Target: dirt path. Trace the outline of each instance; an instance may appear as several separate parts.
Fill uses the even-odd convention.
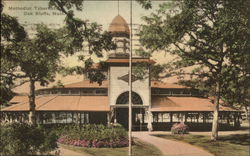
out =
[[[242,134],[250,134],[250,133],[249,129],[247,129],[243,130],[229,131],[220,131],[218,132],[219,136],[227,135]],[[172,133],[169,131],[152,131],[154,132],[150,132],[150,134],[155,135],[160,134],[165,135],[163,134],[167,135]],[[191,134],[195,135],[199,135],[210,136],[211,134],[211,132],[188,132]]]
[[[189,144],[171,140],[169,140],[153,136],[150,135],[150,132],[133,132],[133,137],[136,137],[141,140],[151,144],[160,149],[162,153],[166,156],[212,156],[214,155],[200,148]]]

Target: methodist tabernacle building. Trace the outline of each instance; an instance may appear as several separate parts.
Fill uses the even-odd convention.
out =
[[[100,68],[107,78],[101,84],[93,83],[86,79],[77,83],[70,84],[59,87],[40,89],[36,91],[36,109],[37,121],[42,124],[64,124],[68,123],[93,124],[105,124],[118,123],[122,125],[126,128],[128,127],[128,82],[129,58],[130,30],[125,20],[119,14],[113,20],[109,27],[109,31],[113,34],[113,38],[117,45],[117,49],[109,52],[109,56],[107,60],[100,64],[96,64],[93,68]],[[211,100],[203,96],[198,90],[176,84],[172,84],[159,81],[152,80],[149,74],[142,79],[138,79],[132,74],[133,89],[132,96],[132,118],[133,130],[165,130],[170,128],[174,122],[184,122],[189,125],[190,129],[195,129],[197,128],[207,130],[211,126],[213,115],[213,104]],[[29,104],[28,96],[15,96],[10,102],[12,105],[1,110],[1,121],[18,121],[22,122],[28,120]],[[220,128],[236,127],[240,127],[240,111],[224,106],[220,106],[219,118]],[[140,63],[153,64],[156,63],[148,57],[133,57],[132,65]],[[149,65],[144,73],[150,73]]]

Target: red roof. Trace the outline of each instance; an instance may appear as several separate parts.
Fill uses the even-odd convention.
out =
[[[20,96],[15,96],[8,102],[12,103],[16,103],[25,102],[23,101],[28,102],[28,99],[29,101],[27,94],[26,96],[22,96],[18,95]]]
[[[110,108],[108,102],[108,97],[106,96],[38,96],[40,97],[36,97],[36,110],[39,111],[110,111]],[[20,99],[23,98],[23,101],[17,104],[2,109],[2,111],[28,111],[29,109],[29,102],[27,101],[27,97],[21,96],[23,97],[19,97]]]
[[[130,31],[127,23],[123,17],[119,15],[117,15],[112,21],[109,27],[109,31],[114,33],[119,32],[124,32],[128,34],[130,33]]]
[[[214,105],[210,100],[206,98],[190,97],[176,97],[158,96],[152,96],[152,106],[151,111],[156,112],[168,112],[177,111],[175,112],[182,111],[213,111],[213,107]],[[231,107],[220,106],[219,110],[222,111],[237,111],[237,110],[230,108]]]
[[[37,96],[36,99],[36,110],[39,111],[110,111],[108,100],[108,96]],[[188,97],[178,97],[156,96],[152,96],[152,103],[151,112],[172,112],[189,111],[212,112],[214,104],[208,98]],[[12,102],[18,99],[19,103],[2,109],[4,111],[29,111],[29,102],[27,96],[16,96],[10,101]],[[220,105],[220,111],[238,111],[232,108],[227,107]]]

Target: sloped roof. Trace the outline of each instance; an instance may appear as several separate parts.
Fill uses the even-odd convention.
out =
[[[170,112],[177,111],[175,112],[182,111],[213,111],[213,107],[214,105],[210,100],[206,98],[190,97],[176,97],[158,96],[152,96],[152,106],[151,111],[156,112]],[[220,106],[219,110],[222,111],[238,111],[230,107]]]
[[[109,105],[108,102],[108,97],[106,96],[38,96],[40,97],[36,97],[36,110],[39,111],[110,111]],[[29,103],[26,99],[28,98],[22,97],[24,101],[21,102],[17,104],[2,109],[2,111],[28,111],[29,109]]]
[[[110,25],[108,30],[113,33],[120,32],[124,32],[128,34],[130,33],[130,31],[127,23],[123,17],[119,15],[117,15],[112,21]]]
[[[17,103],[24,102],[28,102],[28,100],[29,100],[27,95],[18,95],[20,96],[15,96],[8,102],[13,103]]]
[[[108,100],[108,96],[37,96],[36,99],[36,110],[39,111],[110,111]],[[152,96],[152,103],[151,112],[178,112],[182,111],[213,112],[213,104],[210,100],[206,98],[190,97],[178,97],[156,96]],[[22,96],[17,96],[11,100],[12,102],[18,99],[19,103],[2,109],[2,111],[29,111],[29,106],[28,97]],[[228,107],[220,106],[220,111],[238,111],[238,110]]]

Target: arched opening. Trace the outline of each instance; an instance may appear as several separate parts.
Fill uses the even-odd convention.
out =
[[[141,99],[140,95],[135,92],[132,92],[132,103],[134,106],[132,109],[132,121],[133,125],[132,129],[135,130],[142,130],[142,126],[146,127],[144,121],[145,110],[144,110],[143,106],[137,106],[143,104],[142,97]],[[115,109],[115,118],[117,122],[117,123],[121,124],[124,128],[128,129],[128,107],[129,106],[125,105],[129,103],[129,93],[128,91],[119,95],[116,101],[117,106]]]
[[[116,104],[128,104],[129,102],[129,92],[127,92],[129,91],[125,92],[119,95],[116,101]],[[133,92],[132,93],[132,104],[143,104],[143,102],[141,98],[137,93]]]

